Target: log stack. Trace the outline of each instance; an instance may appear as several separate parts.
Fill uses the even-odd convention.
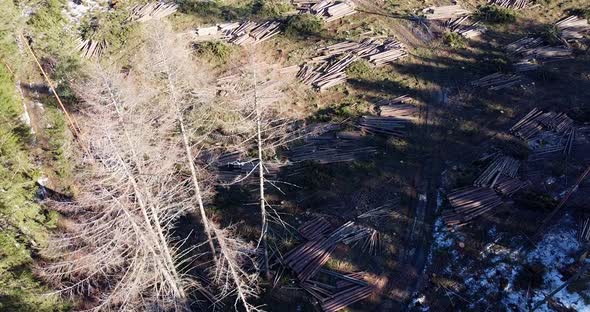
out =
[[[356,4],[350,0],[341,1],[327,0],[317,0],[313,1],[309,0],[294,0],[293,3],[301,13],[309,13],[319,17],[326,22],[331,22],[356,13]]]
[[[578,227],[577,236],[578,241],[582,244],[588,244],[590,241],[590,218],[586,218],[582,221],[581,221]]]
[[[512,9],[517,10],[523,9],[529,6],[530,4],[529,0],[488,0],[488,4],[495,5],[503,7]]]
[[[297,76],[304,84],[311,85],[321,92],[331,87],[345,82],[347,78],[346,70],[353,62],[362,58],[368,60],[376,66],[381,66],[407,56],[405,49],[400,42],[392,38],[387,40],[383,43],[379,43],[375,38],[368,38],[359,42],[347,41],[339,43],[323,48],[319,50],[319,55],[313,58],[310,63],[307,63],[302,66]]]
[[[383,134],[398,137],[404,137],[405,133],[406,125],[408,121],[407,119],[403,119],[392,117],[367,116],[363,116],[358,123],[358,127],[363,130],[371,133],[378,134]]]
[[[298,231],[301,235],[303,237],[308,240],[315,240],[320,238],[324,236],[332,231],[332,226],[325,218],[321,217],[322,218],[317,218],[309,221],[305,223],[300,227],[299,226]]]
[[[521,57],[520,63],[526,63],[543,64],[558,61],[569,59],[572,57],[573,50],[566,46],[561,45],[557,46],[552,46],[548,44],[540,37],[525,37],[507,45],[505,48],[511,55]]]
[[[469,16],[465,16],[461,16],[457,18],[449,20],[445,25],[449,31],[457,33],[466,38],[473,38],[479,36],[487,30],[479,21],[471,21]]]
[[[329,259],[331,254],[339,243],[344,243],[348,244],[364,237],[370,234],[367,228],[355,226],[351,221],[346,223],[327,236],[318,236],[316,239],[308,241],[292,250],[285,256],[284,261],[297,275],[301,281],[305,281],[316,274],[322,265],[326,263]]]
[[[455,18],[462,16],[471,14],[471,11],[464,9],[460,5],[456,5],[442,6],[438,7],[434,6],[423,9],[422,11],[427,20],[447,20]]]
[[[152,2],[141,5],[137,5],[132,7],[130,16],[128,19],[132,21],[136,21],[143,22],[154,19],[160,19],[170,15],[177,11],[178,7],[174,2]]]
[[[87,58],[100,57],[108,46],[107,40],[80,40],[76,48],[79,52],[82,58]]]
[[[374,289],[372,285],[362,286],[358,285],[342,291],[338,293],[334,294],[320,304],[322,308],[325,312],[335,312],[341,310],[354,303],[362,300],[368,297],[373,293]]]
[[[342,273],[330,270],[320,269],[317,275],[318,278],[311,278],[301,283],[302,288],[318,299],[321,306],[324,311],[338,311],[354,303],[364,299],[371,295],[375,288],[362,279],[364,274],[362,272],[346,273]]]
[[[522,81],[522,76],[516,74],[512,74],[494,73],[481,78],[477,80],[471,82],[471,85],[478,87],[487,88],[490,90],[499,90],[511,87],[520,84]]]
[[[510,197],[519,191],[523,189],[527,188],[531,186],[531,182],[527,180],[528,181],[523,181],[518,178],[502,178],[493,188],[500,194]]]
[[[576,129],[574,126],[574,122],[566,113],[547,112],[534,108],[513,126],[509,131],[516,136],[527,142],[528,146],[533,150],[533,155],[531,155],[531,160],[541,160],[555,153],[562,153],[567,156],[571,153],[576,135]]]
[[[582,39],[584,36],[584,34],[590,33],[590,25],[587,19],[574,16],[569,16],[556,22],[556,27],[560,30],[561,34],[561,38],[567,41]]]
[[[518,170],[520,166],[520,161],[508,156],[500,156],[495,159],[474,182],[474,186],[485,187],[492,187],[503,177],[516,178]]]
[[[350,273],[342,273],[321,268],[329,259],[337,244],[356,242],[362,237],[370,236],[371,231],[363,227],[355,226],[353,222],[347,222],[331,233],[327,230],[332,226],[323,217],[306,222],[298,231],[303,235],[312,239],[288,252],[284,258],[284,263],[294,271],[299,279],[301,287],[318,299],[323,311],[338,311],[373,294],[374,287],[362,279],[364,274],[360,272]]]
[[[358,136],[342,137],[337,137],[333,134],[320,136],[313,138],[306,138],[307,142],[293,148],[286,153],[290,162],[295,163],[299,163],[311,161],[321,164],[327,164],[354,161],[364,159],[372,155],[377,153],[377,148],[370,146],[365,146],[355,138],[363,136],[359,134]]]
[[[489,188],[479,187],[468,187],[452,191],[447,197],[449,200],[452,208],[444,212],[443,213],[443,219],[448,226],[461,226],[468,223],[478,216],[482,215],[503,204],[502,199],[497,195],[495,191]]]
[[[380,112],[379,116],[382,117],[396,118],[402,120],[406,120],[416,122],[419,118],[419,110],[416,106],[409,104],[393,104],[395,105],[380,106],[379,108]]]
[[[229,42],[238,45],[255,45],[265,41],[273,37],[279,33],[282,23],[278,21],[268,21],[259,23],[257,22],[245,21],[235,28],[227,27],[224,34],[228,41]]]

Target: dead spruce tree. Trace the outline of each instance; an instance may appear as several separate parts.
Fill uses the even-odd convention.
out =
[[[270,213],[266,193],[266,189],[269,184],[279,189],[276,182],[266,177],[276,165],[278,161],[270,161],[276,154],[277,149],[298,138],[292,119],[282,112],[280,103],[286,98],[284,90],[293,77],[284,74],[278,66],[258,61],[255,48],[251,48],[247,51],[249,59],[247,66],[230,76],[219,80],[219,88],[224,91],[224,106],[233,108],[233,111],[238,112],[233,133],[238,132],[242,140],[232,148],[244,154],[249,150],[254,150],[256,155],[254,160],[255,164],[254,169],[245,176],[239,179],[239,182],[246,180],[251,175],[257,174],[258,197],[261,219],[261,232],[258,242],[262,256],[262,272],[266,274],[266,278],[270,281],[268,236],[269,228],[269,219],[280,219],[276,213]]]
[[[89,74],[89,79],[75,88],[85,104],[79,119],[82,134],[80,138],[88,148],[76,160],[78,191],[72,203],[55,202],[50,205],[67,215],[66,231],[52,241],[49,248],[43,252],[44,257],[53,261],[43,269],[44,277],[67,294],[83,298],[85,302],[92,302],[90,309],[96,311],[185,311],[188,307],[185,278],[177,268],[180,246],[172,244],[172,229],[176,219],[191,207],[187,181],[179,179],[177,164],[182,152],[170,138],[175,129],[175,112],[152,104],[149,100],[152,94],[139,86],[133,77],[127,77],[98,68]]]
[[[246,311],[260,311],[260,309],[250,304],[248,300],[258,294],[258,276],[255,270],[246,271],[243,267],[254,267],[250,257],[253,248],[235,236],[230,229],[222,229],[210,220],[205,210],[206,198],[203,191],[211,189],[212,183],[208,172],[199,166],[197,159],[199,150],[208,148],[204,142],[217,123],[215,116],[210,114],[214,104],[215,87],[208,79],[210,72],[205,65],[195,61],[189,48],[189,42],[184,41],[172,32],[169,25],[160,22],[146,25],[147,42],[141,61],[138,62],[144,70],[145,81],[149,81],[151,87],[158,95],[158,104],[174,109],[178,132],[177,138],[181,141],[185,160],[182,164],[189,169],[193,196],[197,205],[207,239],[214,261],[212,271],[214,286],[219,290],[217,300],[236,295],[236,310],[239,303]]]
[[[198,173],[191,141],[192,136],[185,122],[185,111],[193,106],[204,106],[211,102],[214,95],[214,89],[210,88],[211,84],[207,81],[203,71],[196,67],[191,57],[191,52],[188,47],[188,43],[183,41],[170,30],[170,26],[164,23],[149,23],[145,27],[148,38],[143,60],[145,64],[141,66],[147,70],[153,81],[152,87],[160,92],[158,104],[171,107],[174,111],[180,139],[185,156],[185,165],[189,168],[194,197],[213,258],[217,259],[210,226],[210,222],[205,210],[201,178]],[[193,135],[199,135],[203,136],[207,133],[193,133]]]

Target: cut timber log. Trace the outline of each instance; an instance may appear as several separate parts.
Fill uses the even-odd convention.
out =
[[[308,240],[315,240],[319,239],[332,231],[332,225],[324,218],[317,218],[306,223],[301,226],[298,231],[302,236]]]
[[[489,0],[488,3],[489,4],[495,5],[499,6],[516,10],[523,9],[529,6],[529,0]]]
[[[501,156],[496,158],[484,171],[474,182],[474,186],[489,187],[493,187],[502,176],[505,176],[511,178],[515,178],[517,174],[518,169],[520,166],[520,162],[512,157],[505,156]]]
[[[471,14],[471,11],[463,9],[460,5],[450,5],[448,6],[442,6],[438,7],[434,6],[423,9],[422,11],[426,18],[430,20],[446,20],[454,18],[465,15]]]
[[[590,25],[587,19],[574,16],[569,16],[558,21],[555,25],[560,30],[561,34],[561,38],[565,40],[565,41],[576,40],[584,38],[584,34],[590,33]]]
[[[347,41],[339,43],[323,48],[319,50],[319,55],[311,59],[317,63],[307,63],[303,65],[296,76],[305,84],[314,86],[317,90],[322,91],[334,86],[345,82],[347,78],[345,71],[353,62],[361,58],[366,59],[376,66],[381,66],[395,61],[408,55],[400,42],[392,38],[388,39],[384,43],[380,43],[374,38],[368,38],[359,42]]]
[[[405,136],[405,132],[406,124],[408,120],[391,117],[364,116],[363,116],[358,123],[358,127],[363,130],[371,133],[378,134],[382,134],[394,136],[401,137]]]
[[[522,81],[522,76],[515,74],[510,74],[494,73],[481,78],[477,80],[471,82],[471,85],[478,87],[482,87],[487,88],[490,90],[500,90],[506,88],[508,88],[521,83]]]
[[[500,197],[491,188],[475,187],[468,187],[451,192],[447,197],[449,199],[452,209],[443,212],[443,219],[448,226],[461,226],[466,224],[475,218],[499,206],[503,203]]]
[[[479,21],[472,22],[467,15],[453,19],[446,23],[446,27],[449,31],[457,33],[466,38],[473,38],[479,36],[487,30]]]
[[[324,300],[321,304],[322,309],[326,312],[335,312],[345,308],[350,305],[354,303],[362,300],[370,296],[374,292],[374,287],[370,285],[366,286],[355,286],[335,294]]]
[[[141,5],[137,5],[132,8],[130,16],[127,20],[143,22],[154,19],[160,19],[172,14],[177,11],[178,7],[174,2],[162,2],[156,3],[152,2]]]

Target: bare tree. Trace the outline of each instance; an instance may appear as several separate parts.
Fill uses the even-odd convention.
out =
[[[257,61],[256,50],[253,46],[248,50],[249,60],[246,69],[222,80],[219,87],[226,92],[224,106],[235,107],[241,114],[237,122],[240,126],[242,140],[234,148],[238,150],[247,150],[251,148],[256,149],[255,167],[258,177],[258,198],[261,216],[261,233],[257,244],[262,247],[262,271],[266,274],[266,278],[270,281],[268,235],[270,218],[277,219],[279,215],[269,213],[270,206],[266,197],[266,189],[269,184],[280,190],[273,180],[266,178],[271,166],[271,162],[266,160],[273,158],[276,154],[277,149],[298,138],[297,133],[294,129],[294,121],[281,111],[281,104],[285,99],[286,94],[284,90],[290,81],[289,76],[284,74],[278,66]],[[254,169],[249,174],[255,174]],[[244,177],[240,181],[248,178]]]
[[[186,159],[185,163],[189,169],[195,198],[209,246],[213,256],[216,261],[216,253],[208,218],[205,209],[201,185],[190,140],[190,135],[184,120],[184,111],[194,105],[201,105],[212,100],[213,94],[209,84],[190,58],[191,52],[188,48],[188,43],[183,41],[171,31],[169,26],[165,23],[151,23],[146,26],[146,31],[149,35],[145,59],[150,62],[145,67],[158,77],[163,76],[163,83],[156,83],[153,87],[164,86],[161,92],[164,96],[159,105],[168,105],[174,109],[176,120]]]
[[[253,263],[249,259],[249,247],[239,239],[228,229],[222,230],[208,218],[205,209],[205,201],[202,190],[201,176],[207,176],[206,170],[198,169],[194,150],[199,150],[204,146],[204,142],[217,123],[216,118],[210,115],[210,110],[215,104],[213,100],[215,88],[207,79],[210,72],[205,65],[199,63],[191,58],[191,52],[188,48],[189,43],[182,41],[180,37],[174,35],[169,26],[163,23],[146,25],[146,31],[149,35],[146,52],[143,57],[145,68],[149,71],[154,82],[152,89],[165,96],[160,97],[159,105],[164,105],[174,108],[176,120],[186,160],[184,163],[189,167],[194,196],[199,208],[201,218],[214,259],[215,265],[213,269],[216,285],[221,289],[218,300],[236,294],[236,306],[239,302],[247,311],[261,311],[252,305],[247,301],[258,294],[256,269],[252,267],[254,273],[247,273],[243,267]],[[191,121],[188,126],[185,122],[187,111],[195,111],[201,114],[191,114]],[[192,130],[190,125],[198,125]],[[196,140],[196,144],[191,143]]]
[[[174,115],[169,111],[147,105],[150,94],[135,87],[133,79],[125,79],[119,75],[96,68],[87,81],[77,86],[78,94],[85,102],[84,116],[80,116],[81,139],[88,147],[87,152],[79,156],[78,169],[79,190],[73,203],[52,203],[56,209],[68,212],[69,218],[77,222],[68,232],[53,240],[48,249],[44,251],[44,257],[55,261],[43,270],[47,280],[61,286],[63,293],[83,296],[95,302],[92,311],[147,311],[164,309],[178,311],[187,310],[185,278],[177,269],[180,246],[172,245],[172,228],[176,219],[190,207],[186,184],[177,173],[176,165],[180,152],[175,144],[168,139],[174,128]]]

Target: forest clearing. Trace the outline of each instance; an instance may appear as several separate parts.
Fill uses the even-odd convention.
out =
[[[47,312],[84,311],[528,311],[590,311],[590,125],[590,4],[583,0],[467,0],[463,1],[327,0],[0,0],[0,311]]]

